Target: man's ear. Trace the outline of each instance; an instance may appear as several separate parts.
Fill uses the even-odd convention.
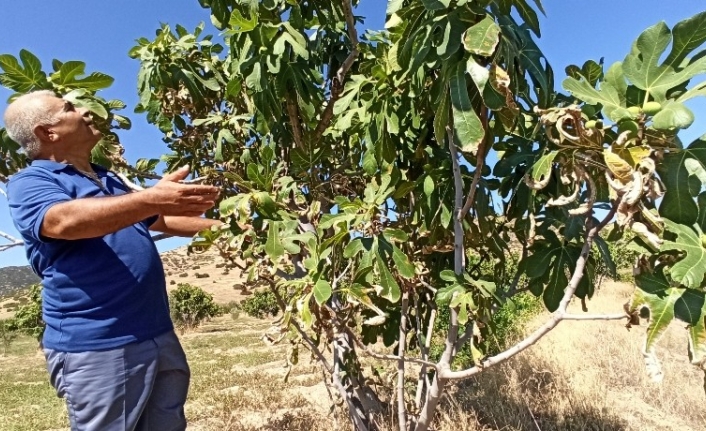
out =
[[[49,142],[53,143],[58,141],[59,137],[51,127],[52,126],[40,125],[36,125],[33,130],[34,134],[38,137],[40,141],[45,142]]]

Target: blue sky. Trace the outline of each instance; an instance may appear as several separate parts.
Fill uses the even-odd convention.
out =
[[[0,22],[0,54],[18,55],[20,49],[28,49],[39,57],[48,71],[52,59],[86,61],[88,71],[100,71],[115,77],[114,85],[103,92],[103,97],[121,99],[127,103],[126,113],[133,121],[133,129],[120,134],[129,161],[144,157],[158,157],[165,149],[160,133],[132,111],[137,101],[136,80],[139,63],[126,55],[136,39],[143,36],[151,38],[161,23],[178,24],[192,30],[201,21],[209,22],[208,11],[201,8],[197,0],[152,1],[148,0],[92,1],[82,0],[70,2],[38,0],[4,1]],[[560,84],[564,68],[568,64],[581,64],[586,60],[604,58],[608,65],[623,58],[639,32],[663,19],[671,27],[677,22],[706,9],[706,5],[696,0],[543,0],[547,16],[542,18],[542,37],[538,42],[553,66]],[[385,0],[362,0],[355,14],[367,17],[365,28],[379,29],[384,25]],[[706,133],[706,102],[700,100],[696,107],[697,121],[689,131],[690,138]],[[0,253],[0,266],[27,264],[23,249],[16,249]],[[0,231],[17,235],[9,219],[6,200],[0,194]],[[184,240],[169,240],[158,243],[161,250],[183,244]],[[0,87],[0,112],[4,111],[9,92]]]

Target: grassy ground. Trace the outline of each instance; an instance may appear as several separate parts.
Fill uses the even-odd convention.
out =
[[[704,407],[703,375],[689,364],[685,354],[686,339],[683,327],[674,325],[660,342],[659,354],[663,361],[665,380],[662,385],[652,385],[645,375],[640,350],[644,327],[628,331],[619,322],[565,322],[537,345],[502,366],[489,369],[478,377],[453,389],[453,396],[445,398],[435,428],[440,431],[533,430],[551,431],[572,430],[610,431],[627,430],[706,430],[706,411]],[[330,401],[319,371],[310,363],[304,351],[285,384],[284,356],[287,346],[269,346],[260,339],[270,323],[240,315],[236,320],[223,316],[181,337],[192,367],[192,386],[186,408],[190,431],[313,430],[349,429],[345,418],[336,413],[329,414]],[[47,382],[44,360],[32,339],[19,337],[0,358],[0,430],[62,430],[67,428],[64,406]],[[629,289],[626,285],[609,283],[589,305],[592,312],[616,312]],[[540,315],[530,325],[540,325],[546,315]]]

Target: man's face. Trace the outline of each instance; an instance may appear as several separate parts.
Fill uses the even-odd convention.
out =
[[[45,102],[48,109],[53,113],[58,122],[48,128],[60,140],[68,143],[71,145],[85,145],[91,148],[99,141],[102,135],[93,125],[92,117],[87,109],[75,107],[72,103],[63,99],[55,97],[46,97]]]

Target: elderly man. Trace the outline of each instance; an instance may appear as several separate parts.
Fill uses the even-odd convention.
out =
[[[102,135],[93,125],[90,113],[47,91],[37,91],[17,98],[6,110],[4,118],[8,134],[22,146],[32,162],[30,166],[13,176],[8,183],[8,194],[12,218],[24,241],[30,265],[43,280],[43,315],[46,326],[43,343],[50,379],[59,396],[66,399],[72,430],[183,430],[186,426],[183,408],[189,386],[189,368],[170,319],[162,264],[149,230],[188,237],[217,223],[199,216],[214,205],[218,190],[210,186],[182,184],[189,168],[182,168],[144,191],[132,192],[111,172],[90,163],[91,151]]]

